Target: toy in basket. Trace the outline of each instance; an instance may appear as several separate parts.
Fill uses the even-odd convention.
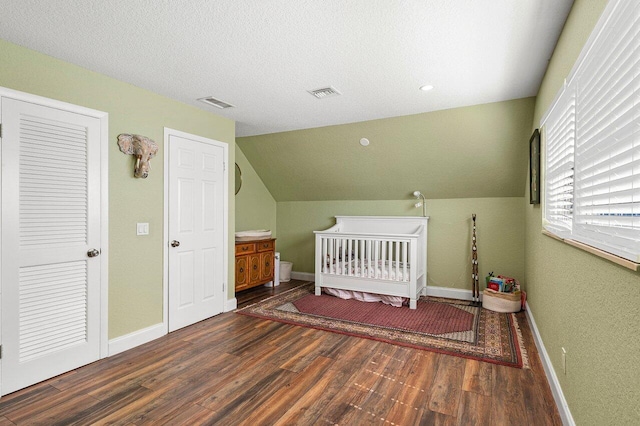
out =
[[[521,310],[524,296],[520,289],[518,281],[512,278],[499,275],[496,277],[491,273],[486,278],[487,287],[483,292],[483,308],[498,312],[506,313],[517,312]]]

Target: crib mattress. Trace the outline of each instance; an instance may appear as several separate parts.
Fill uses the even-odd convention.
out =
[[[360,266],[360,262],[350,262],[346,265],[344,274],[343,270],[344,263],[338,263],[337,265],[333,265],[332,272],[327,271],[323,272],[334,275],[350,276],[349,275],[361,277],[388,280],[408,281],[410,276],[410,265],[406,265],[406,277],[404,264],[401,261],[396,269],[396,262],[392,261],[390,266],[388,261],[379,260],[377,264],[372,263],[371,268],[365,259],[364,264],[364,273],[362,272],[363,268]]]

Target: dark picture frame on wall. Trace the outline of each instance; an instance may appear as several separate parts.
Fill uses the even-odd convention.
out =
[[[530,168],[530,204],[540,204],[540,134],[539,129],[536,129],[530,139],[530,162],[529,160]]]

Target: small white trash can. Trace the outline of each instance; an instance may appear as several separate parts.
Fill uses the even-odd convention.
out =
[[[289,282],[291,278],[292,264],[293,266],[292,262],[284,261],[280,261],[280,279],[279,277],[280,282]]]

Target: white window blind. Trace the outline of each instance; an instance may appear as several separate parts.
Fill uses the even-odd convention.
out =
[[[564,90],[547,119],[545,130],[546,149],[545,162],[545,228],[565,238],[570,236],[572,228],[574,165],[575,131],[575,116],[576,98],[574,86],[567,86]]]
[[[583,50],[581,57],[568,79],[568,83],[543,121],[546,139],[545,178],[545,228],[563,238],[573,239],[635,262],[640,262],[640,2],[629,0],[617,0],[610,4]]]
[[[619,6],[619,11],[612,16],[605,30],[595,42],[577,74],[578,97],[575,189],[574,238],[590,245],[599,244],[608,251],[623,257],[636,257],[640,252],[640,152],[638,111],[640,54],[638,48],[640,23],[639,17],[640,5],[635,1],[627,1]]]

